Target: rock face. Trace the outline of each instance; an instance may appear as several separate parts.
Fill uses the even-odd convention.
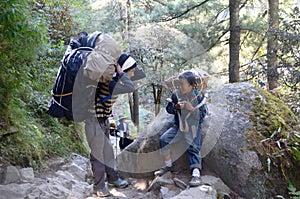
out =
[[[267,179],[266,170],[263,162],[261,162],[260,157],[253,144],[249,142],[250,131],[254,129],[255,123],[252,118],[255,114],[253,111],[254,101],[258,98],[266,104],[268,100],[252,84],[246,83],[241,83],[237,84],[228,84],[216,89],[208,91],[209,97],[208,107],[209,113],[203,125],[203,133],[201,153],[203,158],[204,166],[221,178],[224,182],[231,189],[241,196],[247,198],[270,198],[278,194],[285,195],[281,192],[273,193],[266,183]],[[118,157],[118,168],[123,172],[130,176],[145,178],[146,177],[153,177],[153,172],[164,165],[161,157],[159,153],[159,137],[172,123],[173,116],[162,110],[157,117],[149,126],[143,134],[144,136],[140,137],[132,144],[127,147]],[[182,147],[178,146],[172,146],[174,150],[172,157],[175,161],[175,171],[182,172],[186,172],[189,176],[188,162]],[[273,190],[282,186],[282,184],[272,181]],[[274,172],[280,172],[279,170]]]
[[[222,127],[218,140],[211,151],[203,158],[207,166],[213,171],[232,189],[242,196],[249,198],[266,198],[266,191],[264,185],[265,180],[262,168],[262,165],[256,152],[249,149],[245,134],[248,130],[252,128],[253,124],[249,116],[249,112],[251,112],[252,102],[257,95],[259,95],[258,91],[250,84],[228,84],[223,87],[222,90],[217,90],[211,93],[211,103],[209,107],[213,107],[215,98],[223,97],[225,101],[224,109],[211,110],[211,116],[219,118],[225,116],[222,123],[209,122],[210,127],[217,125]],[[208,131],[204,133],[208,136],[215,131]],[[203,142],[210,141],[204,138]]]
[[[0,169],[1,176],[0,180],[4,180],[0,184],[0,199],[46,199],[50,198],[55,199],[97,199],[99,197],[92,193],[93,185],[87,182],[91,174],[89,159],[73,153],[69,158],[56,158],[48,161],[48,167],[36,172],[31,168],[20,168],[13,166],[8,166]],[[184,181],[177,179],[172,180],[169,175],[165,175],[165,176],[154,179],[149,186],[149,180],[128,178],[129,184],[128,188],[122,189],[117,188],[107,185],[112,195],[106,198],[109,199],[121,198],[140,199],[168,199],[199,198],[198,195],[202,199],[217,199],[216,190],[221,190],[221,196],[224,196],[230,192],[229,188],[219,179],[213,176],[206,176],[205,181],[210,183],[211,186],[205,185],[198,187],[187,189],[187,185]],[[183,179],[185,175],[180,178]]]
[[[164,113],[160,113],[156,118],[155,121],[150,124],[147,129],[145,133],[143,133],[144,137],[139,137],[131,144],[124,150],[119,154],[117,158],[118,168],[120,172],[126,173],[133,177],[145,178],[149,177],[153,177],[153,171],[157,170],[163,166],[163,162],[159,152],[159,144],[158,142],[160,134],[161,134],[171,126],[172,122],[172,117]]]
[[[24,168],[18,169],[17,167],[11,166],[6,167],[2,172],[2,178],[3,180],[0,185],[0,199],[24,199],[22,198],[30,199],[37,198],[46,199],[50,198],[57,199],[63,198],[74,199],[79,199],[88,197],[92,192],[92,186],[86,182],[85,176],[87,175],[89,164],[89,160],[79,155],[74,154],[72,157],[73,161],[66,162],[63,160],[57,160],[50,165],[49,165],[53,171],[57,171],[50,177],[42,178],[35,176],[34,172],[32,168]],[[43,172],[40,176],[46,176]]]

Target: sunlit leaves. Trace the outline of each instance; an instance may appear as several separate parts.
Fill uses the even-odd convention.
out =
[[[0,119],[8,120],[9,112],[7,109],[9,108],[10,101],[14,94],[14,91],[18,89],[22,81],[26,81],[27,76],[26,72],[28,68],[27,65],[36,58],[43,48],[43,42],[47,36],[45,27],[42,22],[42,17],[31,10],[31,2],[24,0],[13,0],[1,2],[0,13],[0,60],[1,64],[0,73],[0,79],[1,91],[0,104],[3,109],[0,115]]]

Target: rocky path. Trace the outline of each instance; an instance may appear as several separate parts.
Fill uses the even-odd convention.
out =
[[[59,158],[49,161],[48,167],[40,171],[35,171],[31,168],[18,168],[13,166],[9,166],[1,169],[0,199],[81,199],[93,199],[100,198],[93,194],[92,190],[92,186],[88,181],[86,176],[90,176],[89,167],[89,160],[74,153],[68,160],[61,158]],[[204,182],[212,185],[210,186],[205,185],[194,188],[188,188],[186,185],[188,181],[187,177],[178,175],[174,176],[168,174],[163,177],[154,179],[139,179],[129,178],[130,185],[124,189],[117,189],[113,187],[108,187],[112,194],[112,196],[105,198],[110,199],[124,198],[133,199],[189,199],[193,198],[210,199],[214,199],[218,198],[216,190],[218,189],[218,194],[223,193],[222,198],[229,198],[230,190],[220,179],[210,175],[205,175],[202,177]]]

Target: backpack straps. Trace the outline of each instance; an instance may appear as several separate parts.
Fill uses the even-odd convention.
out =
[[[191,116],[191,112],[188,113],[184,120],[184,121],[182,121],[181,117],[179,113],[179,111],[176,113],[178,113],[179,123],[179,127],[180,131],[187,133],[189,130],[188,122],[187,121],[190,116]],[[205,104],[206,104],[207,98],[204,94],[202,101],[194,107],[195,110],[198,109]],[[184,123],[185,124],[183,128],[183,123],[184,122]]]
[[[86,42],[85,46],[93,48],[95,48],[96,41],[101,34],[101,32],[97,31],[91,34],[86,37]]]
[[[107,101],[112,98],[112,95],[109,95],[104,98],[98,101],[97,104],[101,104]]]

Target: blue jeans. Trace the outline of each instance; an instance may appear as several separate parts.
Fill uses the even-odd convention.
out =
[[[190,125],[189,132],[185,133],[180,131],[178,125],[173,125],[175,126],[170,127],[166,132],[162,134],[160,138],[160,142],[161,154],[165,156],[170,154],[170,144],[173,144],[178,142],[184,139],[186,144],[186,148],[185,149],[188,153],[188,157],[189,161],[190,169],[197,168],[201,169],[202,167],[202,158],[200,153],[201,147],[201,125],[195,126],[194,127],[194,133],[191,126]]]

